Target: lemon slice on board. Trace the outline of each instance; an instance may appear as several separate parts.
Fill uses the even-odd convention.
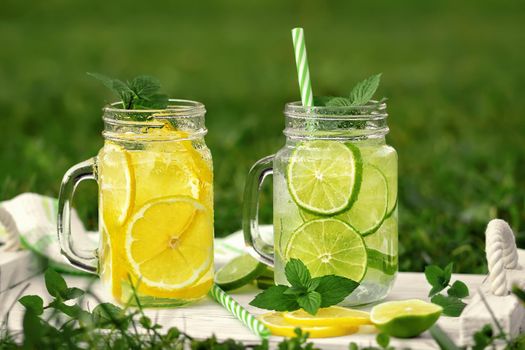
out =
[[[320,338],[335,337],[347,335],[357,332],[358,328],[350,326],[349,327],[331,326],[304,326],[298,325],[288,322],[280,312],[271,312],[259,316],[259,319],[269,328],[273,335],[288,337],[292,337],[296,336],[294,330],[299,327],[304,332],[308,332],[310,338]]]
[[[213,222],[212,215],[205,206],[192,198],[179,196],[172,196],[153,200],[147,203],[136,212],[131,218],[127,228],[125,246],[128,260],[141,282],[148,286],[168,290],[173,290],[190,286],[197,281],[208,271],[213,258]]]
[[[314,316],[301,309],[291,312],[284,313],[283,316],[287,322],[294,324],[309,326],[359,326],[372,324],[370,320],[370,316],[368,312],[352,309],[336,306],[331,306],[331,307],[319,309],[316,315]]]

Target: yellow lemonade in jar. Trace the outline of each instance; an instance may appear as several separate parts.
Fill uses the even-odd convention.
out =
[[[205,296],[213,284],[213,176],[211,155],[202,137],[193,137],[191,132],[179,130],[166,120],[163,126],[145,129],[141,135],[140,142],[131,134],[128,140],[125,133],[114,139],[107,138],[97,158],[97,172],[99,183],[99,218],[101,235],[99,253],[99,274],[114,298],[121,303],[134,302],[133,293],[135,292],[143,306],[178,306]]]

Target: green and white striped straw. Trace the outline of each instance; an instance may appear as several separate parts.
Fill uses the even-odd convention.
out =
[[[292,35],[297,69],[299,86],[300,87],[301,99],[303,106],[313,106],[313,93],[311,85],[307,56],[304,34],[303,28],[293,28],[292,31]]]
[[[214,284],[210,290],[209,294],[213,299],[219,303],[229,311],[240,321],[247,327],[256,335],[265,338],[269,337],[271,334],[270,330],[260,321],[253,315],[251,314],[231,297],[216,285]]]

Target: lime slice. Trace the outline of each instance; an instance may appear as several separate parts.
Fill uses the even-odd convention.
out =
[[[376,232],[368,235],[364,238],[367,248],[373,249],[384,254],[390,255],[397,254],[398,248],[398,227],[397,216],[393,215],[386,218]]]
[[[381,225],[387,213],[388,199],[388,195],[387,182],[385,177],[378,168],[372,165],[366,164],[363,168],[361,186],[357,199],[350,209],[337,216],[337,218],[346,222],[364,236],[368,235],[376,231]]]
[[[283,316],[283,314],[279,312],[271,312],[259,316],[259,318],[270,330],[273,335],[289,337],[293,337],[296,336],[294,329],[299,326],[304,333],[308,333],[310,338],[321,338],[342,336],[351,334],[357,332],[358,328],[350,326],[349,327],[335,326],[302,326],[287,322]]]
[[[291,312],[284,313],[283,315],[286,321],[293,324],[311,326],[358,326],[371,324],[369,313],[364,311],[350,309],[337,306],[330,306],[332,307],[318,309],[317,315],[313,316],[301,309]]]
[[[389,335],[401,338],[410,338],[415,337],[431,327],[439,318],[443,310],[440,306],[417,299],[411,299],[409,300],[385,302],[374,307],[371,312],[371,321],[375,324],[377,328]]]
[[[275,285],[274,279],[260,276],[255,279],[257,288],[264,290],[269,288]]]
[[[299,145],[291,157],[287,170],[287,176],[289,191],[296,204],[305,210],[322,215],[330,215],[338,213],[350,207],[358,194],[361,177],[361,159],[359,150],[354,145],[346,145],[340,142],[319,140],[315,141],[305,142]]]
[[[304,224],[295,231],[289,241],[285,255],[287,259],[296,258],[301,260],[309,270],[313,277],[328,275],[332,274],[342,276],[360,282],[365,274],[367,269],[367,255],[365,245],[361,236],[351,227],[347,224],[337,219],[328,218],[309,221]]]
[[[396,207],[398,194],[398,159],[396,151],[392,147],[385,145],[380,147],[366,148],[361,149],[363,159],[367,162],[377,167],[385,176],[388,186],[388,206],[387,215],[390,215]]]
[[[266,270],[265,265],[259,262],[246,253],[233,259],[217,271],[215,275],[215,283],[224,290],[231,290],[239,288],[249,283],[264,272]]]

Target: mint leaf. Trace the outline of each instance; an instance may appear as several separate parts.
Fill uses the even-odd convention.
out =
[[[128,325],[131,320],[126,315],[123,309],[110,303],[101,303],[94,308],[92,314],[94,323],[100,328],[106,329],[111,328],[115,328],[116,325],[120,325],[123,329],[127,329]]]
[[[425,267],[425,276],[427,280],[432,287],[429,293],[429,298],[437,294],[447,287],[448,283],[445,279],[445,272],[439,267],[435,265],[430,265]]]
[[[326,106],[331,107],[335,107],[352,106],[352,102],[347,98],[341,97],[334,97],[326,102],[325,105]]]
[[[44,276],[45,280],[45,284],[49,294],[56,298],[62,298],[62,294],[68,289],[66,282],[62,276],[59,273],[52,269],[47,269]]]
[[[291,258],[285,267],[285,274],[288,281],[293,287],[302,288],[306,288],[311,278],[310,272],[301,260]]]
[[[151,96],[155,94],[160,90],[161,86],[159,80],[151,76],[147,75],[141,75],[132,79],[128,84],[129,88],[134,92],[137,97],[143,98]]]
[[[458,298],[453,296],[446,296],[439,294],[431,298],[431,302],[435,304],[440,305],[443,309],[443,314],[447,316],[456,317],[460,316],[463,310],[466,306],[466,304]]]
[[[74,287],[70,288],[68,288],[62,293],[62,297],[64,300],[68,300],[75,299],[85,294],[86,293],[82,290],[78,288]]]
[[[321,294],[315,291],[312,291],[297,298],[298,305],[307,312],[312,315],[316,314],[321,304]]]
[[[319,284],[315,291],[321,294],[321,307],[326,307],[338,304],[342,301],[359,286],[359,283],[347,278],[341,276],[331,275],[328,275],[320,277],[315,278],[312,280],[319,280]]]
[[[308,292],[308,291],[306,288],[302,287],[289,287],[288,289],[284,291],[284,294],[289,295],[296,295],[296,296],[304,294]]]
[[[517,285],[514,285],[512,288],[512,292],[518,299],[522,301],[522,303],[525,303],[525,290],[520,289]]]
[[[22,297],[17,301],[21,304],[28,310],[32,311],[35,315],[41,315],[43,312],[43,299],[40,297],[36,295],[27,295]]]
[[[296,310],[300,308],[297,300],[297,296],[283,293],[290,288],[283,285],[277,285],[269,288],[258,294],[250,303],[250,305],[264,309],[279,311],[291,311]]]
[[[151,76],[145,75],[141,75],[134,78],[130,81],[126,83],[118,79],[114,79],[98,73],[86,73],[90,76],[102,82],[107,87],[120,97],[124,108],[129,109],[165,109],[169,101],[167,95],[159,93],[160,88],[160,84],[159,80]]]
[[[349,99],[352,105],[364,105],[369,102],[372,98],[378,87],[380,82],[381,73],[372,76],[362,81],[355,85],[355,86],[350,93]]]
[[[460,298],[464,298],[468,296],[469,296],[469,290],[467,286],[464,282],[457,280],[452,285],[447,291],[448,296],[454,296]]]
[[[314,96],[313,100],[314,106],[326,106],[327,103],[331,100],[335,98],[334,96]]]
[[[285,267],[285,274],[292,287],[281,285],[273,286],[258,294],[249,304],[264,309],[280,311],[292,311],[302,308],[309,313],[314,315],[320,307],[327,307],[339,303],[355,289],[360,284],[356,282],[341,276],[329,275],[315,278],[311,278],[311,275],[308,269],[301,260],[291,258]]]
[[[447,287],[450,282],[452,274],[453,268],[453,262],[451,262],[443,269],[444,275],[443,273],[444,283],[447,285]]]
[[[387,334],[383,333],[379,333],[376,337],[376,341],[379,346],[384,349],[386,349],[388,346],[390,342],[390,338]]]

